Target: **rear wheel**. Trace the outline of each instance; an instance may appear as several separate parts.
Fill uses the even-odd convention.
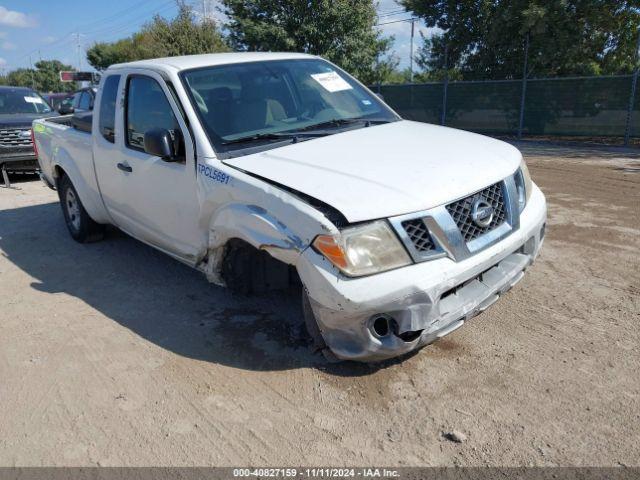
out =
[[[64,175],[60,180],[58,184],[58,190],[61,206],[67,227],[73,239],[80,243],[86,243],[101,240],[104,236],[105,225],[98,224],[87,214],[75,188],[71,182],[68,176]]]

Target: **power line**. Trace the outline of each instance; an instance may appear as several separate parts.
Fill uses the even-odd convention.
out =
[[[398,9],[400,10],[391,11],[383,13],[378,13],[378,18],[387,17],[402,14],[408,13],[407,11],[403,9]]]
[[[151,10],[147,10],[133,19],[128,19],[122,22],[92,31],[90,35],[95,37],[103,35],[107,33],[112,34],[118,31],[126,30],[130,26],[140,22],[140,16],[146,16],[154,14],[154,15],[172,8],[174,4],[173,0],[169,0],[161,4],[154,6]]]
[[[374,26],[382,26],[391,24],[407,22],[411,22],[417,20],[416,16],[411,18],[398,20],[390,21],[382,23],[378,23]]]
[[[76,27],[76,29],[68,32],[59,39],[47,45],[31,50],[24,55],[17,58],[16,63],[41,50],[49,50],[62,47],[66,43],[70,43],[74,41],[74,37],[82,30],[88,30],[89,27],[98,23],[108,23],[114,20],[121,20],[123,15],[128,15],[141,6],[143,6],[151,0],[144,0],[134,6],[98,20]],[[137,18],[109,26],[109,27],[92,31],[89,35],[93,37],[107,33],[111,35],[127,29],[132,25],[140,21],[140,16],[146,16],[161,11],[166,11],[169,4],[173,5],[173,0],[169,0],[160,5],[153,6],[153,8],[144,12],[136,12]],[[77,37],[75,39],[77,46]]]
[[[110,21],[114,19],[120,19],[122,15],[126,15],[129,14],[150,1],[152,0],[143,0],[136,5],[129,7],[102,19],[91,22],[82,26],[83,30],[93,25],[100,24],[108,23]]]

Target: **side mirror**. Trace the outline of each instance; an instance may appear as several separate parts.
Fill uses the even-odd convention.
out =
[[[74,113],[74,108],[72,105],[64,103],[60,105],[58,109],[58,113],[62,115],[66,115]]]
[[[176,141],[169,130],[162,128],[154,128],[144,133],[144,148],[145,152],[151,155],[157,156],[168,162],[178,161],[176,153]]]

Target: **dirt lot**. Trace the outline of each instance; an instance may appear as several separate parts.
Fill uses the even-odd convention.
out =
[[[329,365],[309,351],[300,332],[298,298],[280,294],[247,300],[207,283],[203,276],[115,230],[101,243],[79,246],[67,234],[54,193],[33,178],[16,184],[21,190],[0,189],[0,465],[387,465],[640,465],[640,154],[620,149],[559,147],[537,144],[522,144],[534,178],[546,194],[549,204],[548,236],[541,257],[522,282],[491,309],[446,338],[408,358],[373,368],[357,364]],[[442,433],[455,429],[467,435],[463,444],[446,440]]]

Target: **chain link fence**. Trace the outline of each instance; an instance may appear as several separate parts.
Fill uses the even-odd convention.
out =
[[[397,85],[377,85],[372,88],[384,96],[385,101],[406,119],[439,124],[486,134],[525,136],[616,137],[625,138],[625,143],[629,143],[629,138],[640,138],[640,95],[636,87],[638,73],[634,75],[553,78],[518,80],[457,81]]]

